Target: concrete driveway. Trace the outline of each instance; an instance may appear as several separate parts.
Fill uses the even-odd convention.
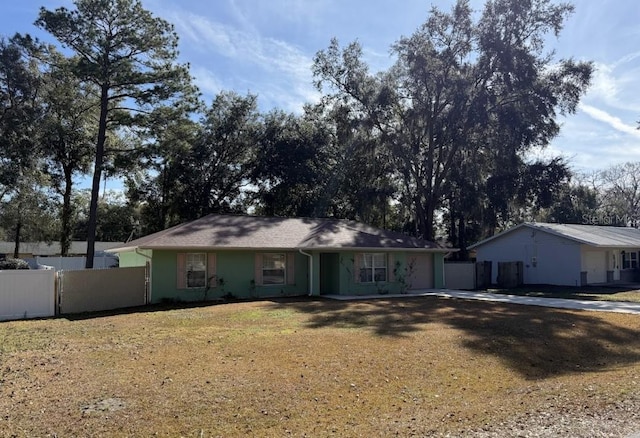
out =
[[[452,290],[444,289],[432,289],[428,290],[413,291],[407,294],[396,294],[356,296],[332,295],[322,295],[326,298],[338,300],[360,300],[409,297],[422,296],[434,296],[446,298],[451,298],[486,301],[557,308],[580,310],[640,314],[640,303],[584,300],[549,298],[531,297],[480,292]]]

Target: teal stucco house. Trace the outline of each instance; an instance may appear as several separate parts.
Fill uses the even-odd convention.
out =
[[[222,297],[253,298],[330,294],[355,295],[402,293],[418,290],[444,287],[444,256],[451,250],[432,243],[399,233],[387,231],[351,221],[320,218],[287,218],[213,214],[131,241],[108,251],[119,254],[120,267],[149,266],[149,302],[155,303],[167,300],[190,301],[213,299]]]

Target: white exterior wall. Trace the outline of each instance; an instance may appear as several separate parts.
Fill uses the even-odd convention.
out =
[[[581,247],[578,243],[538,230],[523,226],[476,248],[477,261],[492,261],[492,283],[497,283],[498,262],[507,262],[522,261],[524,268],[524,284],[547,284],[577,286],[581,285]]]
[[[0,272],[0,320],[4,320],[28,318],[49,317],[55,315],[55,272],[51,270],[8,270]]]

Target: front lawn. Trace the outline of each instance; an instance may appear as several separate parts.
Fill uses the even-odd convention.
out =
[[[552,298],[559,298],[589,300],[608,301],[635,302],[640,304],[640,290],[633,286],[588,286],[578,287],[564,286],[542,285],[526,285],[521,287],[500,289],[496,288],[489,289],[486,291],[493,293]]]
[[[564,436],[593,436],[595,429],[629,433],[640,429],[640,318],[636,315],[577,311],[425,297],[349,302],[297,299],[224,304],[189,308],[152,308],[139,313],[91,315],[87,317],[5,322],[0,325],[0,436],[183,436],[187,437],[302,436],[424,436],[453,435],[518,436],[524,430],[564,427]]]

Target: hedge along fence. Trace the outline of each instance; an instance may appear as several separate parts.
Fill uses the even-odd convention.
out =
[[[55,271],[51,270],[2,270],[0,274],[0,320],[24,319],[29,318],[50,317],[55,315],[56,306],[55,283]]]

